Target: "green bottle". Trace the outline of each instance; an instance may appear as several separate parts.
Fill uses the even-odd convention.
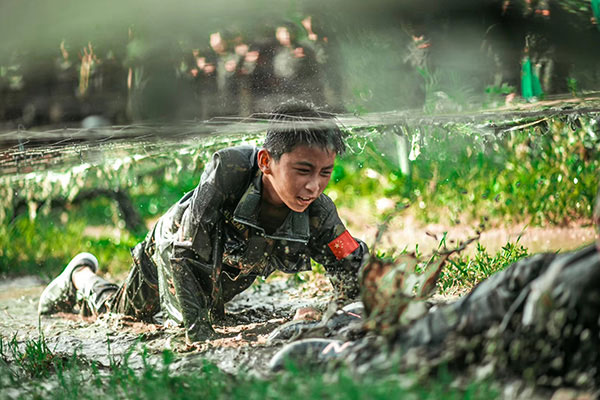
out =
[[[599,31],[600,29],[600,0],[591,0],[591,6],[593,15],[596,21],[596,26]]]
[[[521,81],[521,85],[522,97],[527,100],[531,99],[534,95],[533,92],[532,75],[531,61],[527,51],[523,59],[522,64]]]

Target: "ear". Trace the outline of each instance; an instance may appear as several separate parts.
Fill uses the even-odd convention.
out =
[[[259,150],[257,157],[258,166],[261,171],[265,174],[270,174],[271,172],[271,164],[273,161],[273,159],[269,151],[263,148],[264,149]]]

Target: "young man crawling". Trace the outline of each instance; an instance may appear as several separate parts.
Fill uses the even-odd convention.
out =
[[[250,286],[257,276],[267,276],[276,270],[291,273],[310,269],[310,258],[323,265],[339,297],[349,299],[358,296],[357,272],[368,252],[367,245],[351,236],[340,219],[332,200],[323,193],[330,179],[336,156],[344,152],[345,146],[340,129],[328,116],[304,104],[286,105],[275,111],[262,149],[242,145],[217,151],[204,171],[197,187],[185,195],[160,218],[144,240],[132,250],[133,264],[126,281],[120,287],[97,276],[98,261],[91,253],[81,253],[74,257],[61,274],[47,286],[40,297],[39,314],[71,311],[78,304],[93,314],[116,311],[148,322],[160,309],[173,321],[185,327],[187,341],[203,340],[213,333],[211,322],[223,313],[223,304]]]

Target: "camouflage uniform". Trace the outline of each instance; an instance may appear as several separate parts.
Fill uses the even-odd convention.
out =
[[[409,369],[434,367],[441,364],[450,364],[454,369],[475,363],[494,365],[497,371],[508,371],[546,384],[587,386],[600,384],[600,357],[597,350],[600,344],[600,256],[596,243],[577,250],[560,254],[553,253],[539,254],[521,260],[484,280],[467,295],[453,303],[434,309],[408,326],[398,327],[385,341],[378,336],[361,339],[346,347],[340,356],[350,364],[366,370],[387,370],[399,367]],[[382,362],[382,353],[388,361]]]
[[[404,331],[398,333],[397,342],[405,346],[436,345],[442,343],[451,332],[467,336],[472,336],[483,332],[490,327],[497,324],[506,323],[517,317],[521,317],[520,324],[532,325],[545,323],[549,312],[554,309],[568,305],[573,306],[577,299],[583,296],[584,284],[598,285],[600,276],[600,258],[595,243],[579,250],[561,254],[551,253],[539,254],[520,260],[506,269],[491,276],[479,284],[467,295],[455,302],[429,313]],[[580,281],[576,276],[585,279]]]
[[[273,234],[267,234],[258,221],[261,200],[262,174],[257,165],[257,149],[246,145],[218,151],[206,168],[196,189],[186,194],[162,216],[144,240],[132,250],[134,263],[127,279],[120,288],[98,277],[83,294],[91,311],[96,313],[108,310],[131,315],[143,320],[148,320],[161,309],[174,321],[185,326],[190,339],[201,338],[212,318],[222,310],[222,304],[251,285],[257,276],[266,277],[277,269],[289,273],[310,270],[310,258],[323,264],[338,295],[350,299],[358,295],[357,272],[368,250],[365,244],[352,238],[341,221],[332,200],[323,194],[302,213],[290,211],[283,223]]]

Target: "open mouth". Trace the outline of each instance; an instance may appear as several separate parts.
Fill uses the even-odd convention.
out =
[[[309,197],[304,197],[298,196],[297,198],[299,199],[301,203],[307,204],[311,203],[314,199],[315,198]]]

